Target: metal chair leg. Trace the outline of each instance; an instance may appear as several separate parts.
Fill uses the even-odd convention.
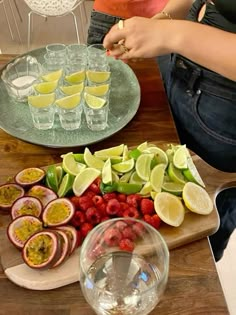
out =
[[[28,33],[27,38],[28,36],[27,41],[27,48],[29,52],[30,47],[31,33],[31,16],[33,13],[33,11],[30,11],[28,14]]]
[[[12,30],[9,19],[7,13],[6,7],[4,1],[4,0],[1,2],[0,3],[1,5],[2,3],[4,12],[6,18],[9,30],[12,40],[14,40],[14,38]]]
[[[76,33],[78,44],[80,44],[80,39],[78,29],[77,20],[75,15],[74,12],[71,11],[70,13],[72,14],[74,21],[74,22]]]
[[[11,2],[12,1],[8,0],[8,2],[10,6],[11,11],[15,25],[18,35],[20,42],[21,44],[22,42],[18,26],[15,16],[12,6]]]

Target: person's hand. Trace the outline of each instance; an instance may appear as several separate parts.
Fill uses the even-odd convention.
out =
[[[151,58],[168,52],[165,46],[165,25],[173,21],[163,20],[159,21],[159,20],[145,18],[139,17],[134,17],[123,21],[123,28],[119,27],[119,24],[114,25],[105,37],[103,44],[105,48],[109,51],[109,55],[123,60],[128,59]]]

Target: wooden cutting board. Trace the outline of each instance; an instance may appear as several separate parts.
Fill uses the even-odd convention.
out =
[[[54,269],[41,271],[31,269],[25,264],[23,262],[20,252],[11,244],[6,235],[6,226],[2,226],[0,229],[0,249],[1,263],[7,277],[13,282],[20,286],[34,290],[47,290],[60,287],[79,281],[79,249],[62,265]],[[169,226],[163,223],[160,228],[160,232],[166,241],[170,250],[175,248],[203,238],[212,234],[218,229],[219,223],[218,213],[215,206],[213,212],[209,215],[205,216],[187,212],[183,224],[177,228]],[[195,164],[206,185],[206,189],[212,198],[214,204],[217,193],[225,187],[229,187],[236,186],[236,173],[225,173],[217,170],[210,166],[197,156],[194,154],[193,159]],[[5,216],[4,222],[10,219]]]

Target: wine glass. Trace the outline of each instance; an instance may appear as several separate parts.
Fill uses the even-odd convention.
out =
[[[167,245],[159,232],[146,222],[130,218],[115,218],[103,222],[96,226],[86,237],[82,245],[80,253],[80,285],[85,298],[97,314],[102,315],[114,314],[131,315],[145,315],[150,313],[159,302],[164,292],[168,280],[169,264],[169,253]]]

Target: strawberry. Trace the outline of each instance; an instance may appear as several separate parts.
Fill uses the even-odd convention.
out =
[[[122,235],[120,231],[116,228],[110,228],[104,232],[104,242],[109,246],[114,246],[118,245],[122,237]]]
[[[86,237],[89,232],[93,229],[93,225],[90,223],[86,222],[82,224],[80,228],[81,233],[82,237]]]
[[[88,223],[89,222],[93,225],[95,225],[99,223],[100,223],[101,219],[101,215],[99,211],[94,207],[91,207],[87,209],[85,213]]]
[[[127,196],[127,200],[126,201],[129,205],[133,207],[138,208],[139,205],[141,200],[141,196],[137,194],[131,194]]]
[[[119,246],[119,248],[122,250],[132,252],[134,250],[135,246],[134,242],[128,238],[124,238],[120,241]]]
[[[134,207],[130,207],[123,212],[123,217],[139,218],[139,214],[138,210]]]
[[[140,205],[140,209],[143,214],[143,215],[147,214],[151,215],[155,213],[154,206],[154,202],[152,200],[145,198],[144,197],[141,201]]]
[[[110,199],[107,204],[106,210],[107,214],[113,216],[118,214],[121,208],[119,201],[116,199]]]

